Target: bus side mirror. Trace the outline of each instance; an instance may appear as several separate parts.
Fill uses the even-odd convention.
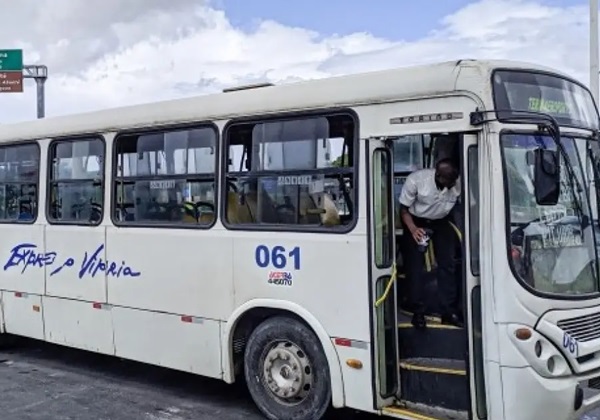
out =
[[[534,188],[536,201],[538,205],[555,205],[558,203],[560,191],[560,172],[559,153],[555,151],[539,148],[534,150]]]

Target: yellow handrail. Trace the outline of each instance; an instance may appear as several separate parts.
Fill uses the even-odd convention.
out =
[[[385,290],[383,294],[375,303],[375,307],[379,307],[387,298],[391,289],[391,287],[396,280],[397,276],[397,269],[395,261],[392,266],[392,274],[389,280]]]

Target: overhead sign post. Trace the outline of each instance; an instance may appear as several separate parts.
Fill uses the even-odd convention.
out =
[[[48,68],[44,65],[23,65],[23,51],[19,49],[0,49],[0,93],[23,93],[23,78],[35,79],[37,90],[37,118],[44,118],[45,114],[45,95],[44,86],[48,76]]]
[[[14,49],[8,49],[4,50],[0,50],[0,93],[19,93],[23,92],[23,54],[22,50]]]
[[[37,118],[45,118],[45,91],[44,86],[48,76],[48,68],[44,65],[24,65],[23,68],[23,78],[31,78],[35,80],[37,89]]]

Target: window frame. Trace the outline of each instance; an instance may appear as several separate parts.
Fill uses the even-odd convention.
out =
[[[220,186],[219,182],[220,178],[219,174],[221,159],[219,155],[221,150],[221,146],[220,141],[222,137],[218,126],[212,121],[203,120],[195,122],[163,125],[147,126],[136,128],[121,130],[116,133],[112,141],[111,161],[112,165],[110,181],[110,218],[114,226],[118,227],[135,228],[142,228],[207,230],[212,228],[216,223],[219,216],[219,192]],[[117,143],[120,138],[125,136],[154,134],[172,131],[177,131],[197,129],[206,128],[213,130],[215,137],[215,149],[213,181],[215,185],[214,198],[215,215],[211,224],[197,224],[175,223],[153,222],[148,221],[134,222],[120,221],[115,216],[115,211],[117,208],[117,190],[116,186],[118,179],[118,152]],[[172,178],[183,179],[188,179],[190,174],[180,174],[176,175],[168,175]],[[209,175],[195,174],[197,176],[207,176]],[[131,177],[131,179],[136,179],[141,177]]]
[[[80,134],[72,136],[68,136],[51,138],[47,148],[47,157],[46,180],[45,185],[46,189],[45,206],[45,214],[46,220],[49,225],[67,226],[80,226],[93,227],[102,225],[104,222],[106,206],[106,173],[107,151],[107,144],[104,135],[100,133],[90,133],[88,134]],[[52,176],[53,168],[53,156],[57,144],[62,143],[72,143],[84,140],[92,140],[94,139],[100,140],[103,148],[102,173],[101,183],[102,209],[100,220],[94,223],[86,223],[79,220],[75,221],[63,221],[57,220],[51,217],[51,205],[50,198],[53,184],[63,182],[66,180],[59,181],[53,180]],[[87,182],[90,180],[68,180],[69,183],[80,183]]]
[[[0,225],[32,225],[36,223],[40,214],[40,194],[42,171],[42,159],[41,146],[38,140],[28,140],[24,141],[13,141],[1,144],[0,149],[14,147],[31,145],[35,145],[37,150],[38,166],[38,173],[35,182],[37,192],[36,197],[36,208],[35,217],[31,220],[24,221],[4,219],[0,219]],[[0,185],[7,183],[0,183]],[[20,181],[18,184],[22,184]]]
[[[229,120],[223,129],[222,138],[221,170],[219,179],[220,193],[219,217],[226,230],[239,231],[286,232],[296,232],[342,234],[347,234],[355,229],[360,218],[359,211],[360,205],[359,201],[360,153],[360,120],[358,114],[350,108],[329,108],[317,110],[294,112],[283,112],[242,117]],[[350,117],[354,125],[352,144],[353,152],[352,172],[353,191],[352,198],[354,206],[354,212],[352,221],[346,225],[334,227],[306,225],[262,224],[239,224],[229,223],[227,219],[227,190],[226,186],[228,174],[229,136],[231,128],[240,125],[267,123],[293,119],[340,116],[345,115]],[[285,171],[274,170],[263,172],[267,175],[272,176],[288,173]],[[294,170],[295,175],[314,173],[314,170]]]

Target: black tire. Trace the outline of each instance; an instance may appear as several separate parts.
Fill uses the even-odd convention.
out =
[[[305,324],[291,317],[278,316],[266,320],[253,331],[246,346],[244,358],[244,372],[248,388],[255,403],[264,415],[271,420],[320,420],[331,405],[331,388],[328,362],[318,338]],[[293,383],[289,386],[283,386],[277,392],[282,393],[286,391],[297,394],[292,399],[278,396],[271,387],[282,383]],[[269,363],[272,367],[267,370],[266,364],[267,355],[271,356]],[[305,384],[298,388],[297,384]],[[301,379],[294,381],[295,377]]]

